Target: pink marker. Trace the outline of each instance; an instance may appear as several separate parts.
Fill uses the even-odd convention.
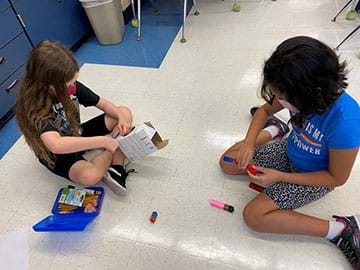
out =
[[[227,211],[232,213],[234,211],[234,207],[230,205],[224,203],[220,201],[213,199],[210,201],[210,205],[215,207],[218,208],[223,209]]]

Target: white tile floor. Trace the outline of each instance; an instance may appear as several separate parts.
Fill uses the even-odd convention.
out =
[[[261,76],[261,67],[264,60],[283,39],[300,34],[316,37],[334,47],[360,20],[350,22],[341,18],[335,23],[330,22],[330,18],[345,1],[317,0],[241,1],[242,9],[240,13],[231,13],[231,1],[209,0],[199,0],[200,17],[190,16],[187,21],[187,44],[180,44],[178,36],[159,69],[130,68],[115,66],[85,65],[81,70],[81,80],[100,94],[118,104],[126,105],[132,108],[136,123],[151,119],[165,137],[171,138],[169,146],[153,155],[132,165],[140,172],[128,178],[128,195],[120,198],[107,191],[101,214],[83,233],[34,233],[30,227],[49,214],[58,190],[69,182],[53,175],[39,165],[22,138],[0,162],[0,236],[18,229],[27,229],[29,233],[29,269],[202,269],[215,270],[250,269],[351,269],[341,252],[322,239],[254,233],[247,228],[242,219],[241,213],[244,205],[257,194],[247,187],[248,177],[225,177],[218,168],[218,159],[221,153],[236,140],[242,138],[250,121],[248,110],[251,105],[261,102],[256,96]],[[327,219],[332,213],[349,214],[359,212],[360,198],[357,193],[360,187],[360,163],[358,159],[348,183],[323,199],[300,210]],[[341,48],[342,58],[348,60],[352,70],[349,76],[350,87],[348,92],[360,101],[360,60],[355,57],[355,52],[360,49],[358,34]],[[210,207],[209,202],[213,197],[234,205],[236,210],[233,214]],[[87,119],[98,113],[95,109],[82,110],[82,119]],[[159,214],[157,222],[151,225],[148,219],[152,210],[157,210]]]

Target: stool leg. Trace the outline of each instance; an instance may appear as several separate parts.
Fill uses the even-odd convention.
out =
[[[360,29],[360,25],[358,25],[355,29],[346,36],[335,49],[336,50],[338,50],[341,45],[353,35]]]
[[[134,0],[131,0],[131,6],[133,15],[133,19],[136,19],[137,21],[137,18],[134,5]]]
[[[351,1],[348,1],[344,7],[336,14],[332,20],[334,22],[335,22],[338,16],[351,4],[353,0],[349,0]]]
[[[138,17],[137,15],[138,23],[137,36],[137,40],[140,41],[142,39],[141,34],[141,1],[139,0],[137,0],[137,3],[138,7],[137,5]]]
[[[187,7],[187,0],[184,0],[184,5],[183,18],[182,33],[182,37],[180,41],[181,43],[185,43],[186,42],[185,35],[185,23],[186,19]]]
[[[195,9],[195,11],[194,15],[197,16],[201,14],[199,13],[197,8],[197,4],[196,0],[193,0],[193,4]]]

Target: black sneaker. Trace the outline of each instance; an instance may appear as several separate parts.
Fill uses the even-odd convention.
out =
[[[360,1],[359,1],[356,6],[355,9],[355,10],[359,15],[360,13]]]
[[[333,216],[333,218],[336,218],[336,221],[341,222],[346,226],[341,233],[333,239],[329,241],[333,243],[339,248],[340,248],[343,253],[351,264],[355,270],[360,270],[360,216],[340,217],[342,216]]]
[[[250,108],[250,115],[253,117],[255,113],[260,107],[259,105],[255,106],[254,106]]]
[[[134,171],[133,170],[133,169],[126,171],[122,165],[112,165],[107,171],[103,179],[104,181],[112,191],[118,195],[125,195],[126,193],[126,179],[129,173]]]
[[[281,138],[285,135],[290,131],[290,129],[286,123],[277,117],[273,115],[271,116],[270,116],[264,126],[264,128],[268,127],[272,125],[273,125],[279,128],[279,133],[277,137],[280,138]],[[256,112],[260,107],[261,106],[254,106],[250,108],[250,115],[253,117]]]
[[[275,137],[281,138],[287,134],[290,130],[289,126],[283,121],[281,120],[277,117],[273,115],[271,116],[270,116],[265,124],[264,128],[266,128],[273,125],[277,127],[279,130],[279,134]]]

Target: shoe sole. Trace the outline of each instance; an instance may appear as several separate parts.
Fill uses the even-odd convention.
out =
[[[125,188],[118,184],[114,182],[110,181],[105,178],[103,180],[106,185],[112,190],[112,192],[118,195],[122,196],[126,195],[126,191],[127,191]]]
[[[357,224],[358,230],[360,230],[360,215],[355,215],[353,216]]]

